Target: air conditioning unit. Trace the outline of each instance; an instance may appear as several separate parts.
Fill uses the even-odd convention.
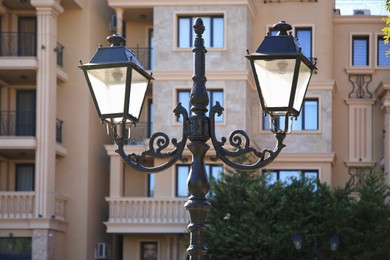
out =
[[[108,259],[109,257],[109,246],[105,243],[98,243],[95,249],[95,259]]]
[[[354,9],[353,11],[353,15],[371,15],[370,9]]]
[[[112,15],[109,21],[109,30],[112,31],[116,31],[117,27],[117,23],[116,14],[112,14]]]

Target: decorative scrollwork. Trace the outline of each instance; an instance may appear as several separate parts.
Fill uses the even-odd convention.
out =
[[[179,103],[173,111],[177,117],[183,116],[183,126],[182,139],[178,142],[176,138],[172,138],[170,143],[169,138],[165,133],[159,132],[154,133],[150,138],[148,145],[148,150],[144,151],[140,156],[134,153],[130,154],[126,154],[124,150],[124,146],[126,142],[126,138],[116,135],[115,142],[118,148],[116,151],[127,164],[131,166],[140,171],[147,172],[157,172],[165,169],[171,166],[179,160],[183,162],[188,161],[182,155],[186,142],[187,138],[188,120],[188,113]],[[151,157],[163,159],[169,158],[169,160],[163,164],[158,166],[152,167],[148,167],[141,164],[146,161],[147,157]],[[168,147],[171,142],[175,148],[168,152],[163,152]]]
[[[367,75],[361,74],[363,75],[351,75],[349,76],[349,80],[352,84],[353,87],[350,93],[348,94],[349,98],[363,99],[366,98],[372,98],[372,93],[368,90],[368,86],[369,84],[372,80],[372,76],[371,75]]]
[[[254,170],[265,166],[274,160],[285,146],[283,143],[283,141],[286,135],[284,132],[277,132],[275,135],[277,142],[276,146],[273,150],[267,149],[262,150],[264,151],[259,151],[254,148],[250,146],[250,140],[248,136],[245,131],[241,130],[236,130],[231,133],[229,137],[229,143],[233,148],[235,150],[228,150],[223,147],[228,139],[222,136],[221,141],[217,140],[215,133],[215,117],[216,113],[219,117],[223,113],[223,109],[217,101],[216,105],[211,108],[210,113],[210,120],[211,140],[216,151],[216,155],[210,158],[214,161],[221,159],[225,163],[230,166],[237,169],[246,170]],[[236,157],[253,154],[257,159],[255,163],[249,164],[240,164],[233,161],[228,157]]]

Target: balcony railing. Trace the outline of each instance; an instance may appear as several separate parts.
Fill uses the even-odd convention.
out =
[[[36,32],[28,32],[30,33],[24,32],[25,33],[17,32],[0,32],[0,56],[36,56],[36,52],[37,48],[36,47],[37,43]]]
[[[31,32],[27,33],[27,32],[22,33],[18,32],[0,32],[0,56],[36,56],[37,52],[37,35],[35,32]],[[63,62],[63,54],[64,46],[58,43],[55,49],[56,54],[57,65],[63,67],[64,63]]]
[[[0,111],[0,136],[35,136],[35,129],[36,113],[32,111]]]
[[[35,191],[29,192],[5,191],[0,192],[0,219],[30,219],[34,218],[35,198]],[[59,196],[55,196],[55,205],[54,214],[52,218],[63,221],[65,220],[65,208],[66,198]]]
[[[63,65],[63,54],[64,46],[63,46],[59,43],[57,43],[57,46],[55,50],[57,54],[57,65],[61,67],[63,67],[64,63]]]
[[[62,143],[62,131],[63,121],[58,119],[56,121],[56,140],[58,143]]]
[[[36,112],[32,111],[0,111],[0,136],[35,136],[36,118]],[[56,141],[62,144],[62,131],[63,121],[58,119],[57,118],[56,125]]]
[[[33,218],[34,212],[35,192],[0,192],[0,219],[24,219]]]
[[[183,205],[188,198],[133,198],[109,198],[105,199],[109,202],[109,223],[146,224],[182,224],[184,225],[189,223],[189,216]]]
[[[138,122],[136,126],[132,125],[131,124],[130,131],[130,137],[127,144],[134,145],[139,144],[143,144],[145,140],[146,139],[150,137],[151,130],[152,126],[152,122]]]
[[[129,49],[133,51],[133,52],[136,56],[138,60],[145,70],[152,70],[154,65],[154,59],[153,48],[144,47],[140,47],[139,46],[135,47],[129,47]]]

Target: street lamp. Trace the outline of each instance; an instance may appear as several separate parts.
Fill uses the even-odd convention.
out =
[[[150,137],[148,149],[140,155],[125,153],[124,146],[127,142],[128,136],[124,134],[127,125],[137,123],[146,91],[146,86],[154,78],[143,70],[133,53],[123,46],[125,40],[117,35],[112,36],[107,39],[112,43],[111,47],[100,47],[89,63],[78,66],[83,70],[100,119],[107,124],[118,148],[117,152],[126,163],[137,170],[150,173],[160,171],[170,167],[179,160],[185,162],[183,151],[186,145],[192,155],[191,167],[187,181],[187,185],[190,196],[184,206],[190,213],[190,223],[188,227],[190,234],[190,244],[187,251],[191,259],[203,259],[207,252],[204,238],[206,213],[210,205],[206,197],[210,187],[205,167],[205,156],[210,146],[206,143],[210,139],[216,154],[210,158],[216,160],[220,159],[226,164],[236,169],[249,170],[258,169],[265,166],[274,160],[285,146],[283,141],[287,133],[286,129],[279,129],[277,123],[273,128],[277,142],[275,149],[266,149],[259,151],[250,145],[249,136],[242,130],[236,130],[231,133],[228,139],[224,137],[219,141],[215,134],[215,116],[221,116],[223,109],[218,102],[210,110],[209,116],[206,115],[209,100],[205,84],[206,80],[205,71],[205,55],[206,51],[202,35],[205,29],[201,18],[197,18],[193,26],[196,36],[194,40],[194,68],[193,85],[190,95],[190,111],[185,110],[179,103],[173,111],[177,117],[182,116],[183,120],[182,136],[180,141],[174,138],[170,141],[166,133],[159,132],[155,133]],[[264,113],[268,113],[275,123],[278,116],[293,117],[298,116],[309,82],[314,66],[301,54],[299,44],[293,36],[286,33],[292,27],[282,22],[273,27],[280,32],[277,36],[267,36],[257,52],[246,56],[251,62],[258,92]],[[247,154],[252,154],[256,159],[253,163],[243,164],[234,162],[233,158]],[[166,159],[161,165],[150,167],[143,165],[147,157]],[[174,148],[168,152],[164,151],[171,142]],[[227,140],[233,149],[227,150],[224,146]],[[288,52],[283,50],[289,46]]]

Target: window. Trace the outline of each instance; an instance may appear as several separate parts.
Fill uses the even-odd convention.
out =
[[[295,36],[299,42],[301,46],[302,50],[302,54],[306,56],[309,60],[312,60],[312,28],[306,27],[304,28],[295,28],[295,32],[296,36]]]
[[[154,241],[153,242],[149,242],[149,241],[147,242],[141,242],[141,255],[140,259],[143,260],[157,260],[158,258],[158,243]]]
[[[35,169],[33,164],[17,164],[16,167],[16,181],[15,190],[18,191],[34,191],[34,181],[35,177],[34,175]]]
[[[389,45],[385,45],[384,41],[383,36],[378,36],[377,43],[377,65],[380,66],[390,66],[390,57],[387,57],[386,55],[386,51],[390,48]]]
[[[203,35],[205,46],[207,48],[224,48],[224,19],[222,15],[217,15],[215,16],[201,17],[203,21],[204,25],[206,29]],[[194,34],[192,26],[197,16],[178,16],[178,40],[177,44],[178,48],[191,48],[193,44]]]
[[[209,112],[211,108],[211,106],[214,106],[218,101],[223,108],[224,104],[224,99],[223,90],[208,90],[209,104],[207,108]],[[178,104],[180,102],[183,107],[190,113],[190,90],[178,90],[177,95],[177,100]],[[223,114],[220,116],[216,116],[215,118],[215,122],[223,122],[224,118]],[[181,117],[177,119],[178,122],[182,122],[182,117]]]
[[[153,100],[151,99],[149,99],[148,104],[148,120],[147,133],[147,137],[150,138],[153,133]]]
[[[306,178],[314,180],[318,180],[318,171],[316,170],[272,170],[268,171],[264,171],[268,173],[269,173],[269,183],[274,183],[278,181],[289,184],[293,178],[298,179]]]
[[[352,41],[352,66],[368,66],[369,64],[369,37],[367,36],[353,36]]]
[[[148,188],[147,186],[148,190],[148,197],[154,197],[155,185],[155,174],[148,174]]]
[[[188,190],[187,187],[187,180],[191,166],[189,165],[177,165],[176,168],[176,196],[179,197],[185,197],[189,196]],[[214,179],[218,180],[219,179],[223,169],[223,165],[210,164],[206,164],[206,172],[209,179]]]
[[[3,237],[4,238],[0,238],[0,259],[32,259],[32,241],[31,237],[11,237],[7,238]]]
[[[318,99],[305,99],[303,103],[301,111],[299,116],[295,119],[293,119],[292,126],[292,131],[313,131],[319,129],[319,104]],[[269,116],[267,115],[263,117],[263,130],[270,130],[270,123]],[[285,117],[281,115],[278,120],[279,126],[280,129],[284,129]]]

